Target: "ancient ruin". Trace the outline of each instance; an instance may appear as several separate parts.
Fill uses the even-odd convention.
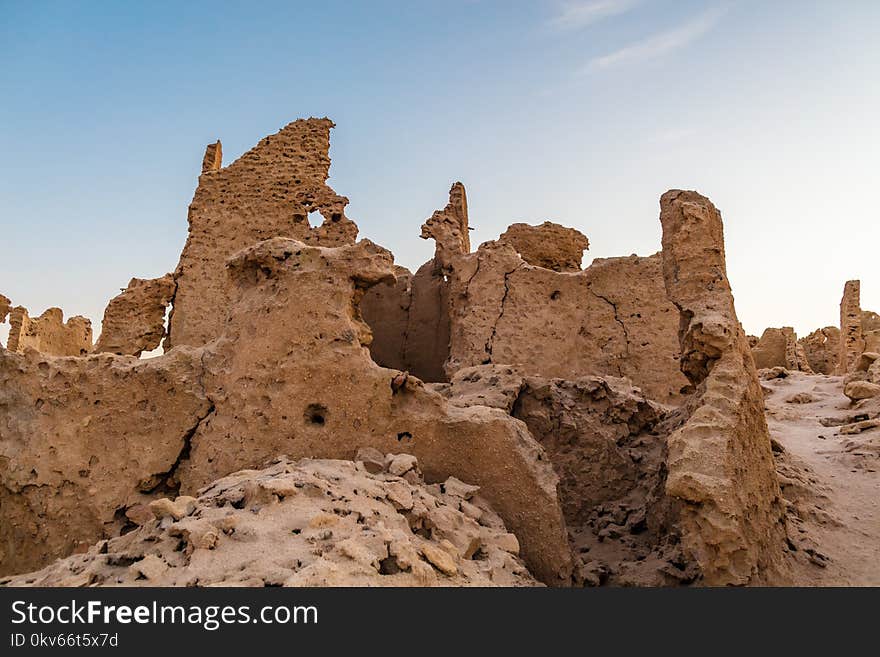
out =
[[[552,222],[513,224],[496,239],[471,248],[466,187],[453,183],[447,205],[424,220],[420,237],[435,240],[434,257],[414,272],[395,264],[392,253],[359,235],[345,211],[348,200],[328,187],[331,120],[295,120],[225,167],[220,142],[208,145],[189,213],[189,235],[175,271],[156,279],[133,278],[107,306],[95,346],[88,320],[50,309],[35,319],[0,295],[0,321],[10,316],[10,336],[0,364],[0,586],[167,585],[407,585],[593,586],[762,585],[802,582],[830,561],[806,535],[821,505],[794,485],[812,476],[768,429],[766,403],[772,427],[787,426],[786,408],[809,407],[818,393],[803,388],[774,405],[790,382],[827,380],[852,413],[839,419],[840,435],[875,436],[880,425],[880,317],[860,309],[858,281],[846,283],[839,330],[829,326],[799,340],[791,327],[768,328],[760,339],[747,337],[738,320],[727,272],[721,212],[695,191],[671,190],[660,197],[661,250],[654,254],[596,259],[582,268],[588,236]],[[164,355],[139,358],[162,346]]]

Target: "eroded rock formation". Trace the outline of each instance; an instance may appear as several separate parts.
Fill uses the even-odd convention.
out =
[[[10,330],[6,348],[11,351],[22,352],[28,349],[34,349],[45,354],[57,356],[79,356],[89,353],[92,348],[92,332],[90,319],[80,316],[73,316],[65,323],[62,310],[58,308],[50,308],[37,318],[29,317],[27,309],[18,305],[9,312]]]
[[[174,295],[175,285],[172,275],[168,274],[158,279],[143,279],[133,278],[122,293],[110,301],[104,313],[101,334],[93,351],[138,356],[144,351],[149,351],[158,348],[165,333],[165,318],[166,310]]]
[[[451,266],[452,261],[456,256],[470,252],[470,245],[467,204],[465,188],[461,182],[457,182],[452,185],[449,194],[449,201],[444,209],[436,211],[422,224],[421,235],[423,239],[434,239],[435,246],[434,267],[445,273]]]
[[[417,462],[409,456],[379,455],[380,461],[376,469],[352,461],[304,460],[295,463],[283,457],[262,471],[242,471],[220,479],[199,492],[199,497],[161,498],[138,508],[131,521],[133,531],[99,543],[84,553],[63,559],[38,572],[0,580],[2,586],[537,586],[518,555],[519,543],[479,493],[479,488],[453,479],[428,486],[422,481]]]

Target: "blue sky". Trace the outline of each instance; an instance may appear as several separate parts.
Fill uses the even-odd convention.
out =
[[[392,249],[400,263],[413,268],[431,256],[432,245],[418,238],[420,223],[445,202],[449,183],[462,179],[468,190],[474,244],[494,238],[514,221],[555,221],[581,229],[592,241],[586,259],[659,251],[658,198],[669,187],[696,189],[710,197],[724,213],[729,269],[741,321],[752,334],[768,326],[794,325],[799,334],[836,322],[843,281],[861,277],[863,306],[880,312],[880,270],[877,192],[880,188],[880,2],[710,1],[671,0],[323,2],[0,2],[0,240],[0,291],[37,314],[50,305],[91,317],[97,334],[104,305],[132,276],[151,277],[173,270],[186,236],[186,210],[196,184],[205,143],[222,139],[226,163],[297,116],[330,116],[333,120],[331,186],[351,200],[348,210],[362,234]]]

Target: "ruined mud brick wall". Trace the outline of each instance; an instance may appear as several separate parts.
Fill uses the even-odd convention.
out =
[[[102,323],[102,331],[93,351],[138,356],[144,351],[150,351],[157,348],[165,334],[165,317],[166,309],[174,295],[175,285],[172,275],[168,274],[158,279],[144,279],[132,278],[127,287],[121,294],[111,300],[105,310]]]
[[[200,346],[220,335],[229,301],[223,269],[226,259],[239,250],[264,239],[279,236],[294,238],[305,242],[330,246],[354,242],[358,227],[343,214],[348,200],[334,192],[326,183],[329,173],[329,133],[334,124],[328,119],[308,119],[293,122],[274,135],[267,137],[229,166],[219,169],[220,144],[208,146],[199,183],[189,210],[189,235],[174,276],[177,285],[166,348],[176,345]],[[310,227],[308,214],[318,211],[323,218],[322,226]]]
[[[33,569],[70,552],[72,539],[90,542],[113,533],[111,527],[138,513],[144,496],[165,496],[169,490],[190,494],[219,477],[285,454],[290,456],[353,459],[361,446],[416,455],[429,483],[453,477],[476,484],[521,543],[523,559],[543,582],[557,584],[570,581],[571,557],[556,489],[558,480],[542,450],[523,425],[497,409],[450,407],[441,396],[400,372],[379,367],[368,356],[369,328],[359,317],[357,303],[364,290],[379,281],[391,279],[394,270],[390,253],[368,242],[331,250],[277,237],[242,250],[229,263],[231,309],[220,340],[195,350],[179,347],[149,362],[108,354],[80,359],[31,361],[34,357],[6,353],[1,361],[6,423],[3,462],[16,465],[0,468],[1,488],[10,500],[0,504],[0,525],[6,550],[0,568],[3,573]],[[47,460],[54,444],[64,444],[64,451]]]
[[[0,293],[0,323],[4,323],[11,307],[11,300]]]
[[[840,331],[837,327],[830,326],[814,331],[798,341],[812,370],[820,374],[831,375],[835,373],[839,357]]]
[[[859,357],[864,350],[864,340],[862,330],[862,312],[860,306],[860,280],[851,280],[846,282],[840,306],[840,341],[837,373],[843,375],[850,373],[854,368]]]
[[[37,318],[29,317],[27,309],[18,305],[9,312],[10,330],[6,348],[12,351],[22,352],[26,349],[31,348],[43,353],[56,356],[79,356],[89,353],[92,348],[92,332],[90,319],[80,316],[71,317],[65,324],[62,310],[58,308],[50,308]]]
[[[780,328],[769,328],[764,331],[759,341],[752,348],[752,354],[757,368],[764,368],[783,367],[790,370],[812,373],[813,371],[803,346],[798,342],[797,337],[792,327],[784,327]]]
[[[450,355],[445,369],[450,376],[460,368],[483,364],[516,364],[533,375],[574,379],[589,373],[629,377],[654,400],[675,403],[687,382],[678,370],[677,311],[665,296],[659,256],[598,259],[587,269],[579,272],[560,272],[526,263],[509,244],[489,241],[476,252],[459,258],[450,280],[451,326]]]
[[[727,277],[721,215],[709,200],[695,192],[672,190],[661,197],[663,271],[668,296],[681,312],[681,367],[697,391],[685,405],[690,417],[668,437],[666,493],[678,501],[682,544],[700,565],[703,583],[711,585],[759,583],[775,576],[782,568],[786,534],[784,511],[770,445],[770,438],[764,414],[763,397],[748,342],[736,315],[731,290]]]

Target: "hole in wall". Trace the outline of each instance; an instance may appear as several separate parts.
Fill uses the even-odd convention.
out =
[[[307,217],[307,220],[311,228],[316,228],[322,225],[324,220],[320,212],[316,211],[310,211]]]
[[[413,435],[408,431],[404,431],[397,434],[397,441],[402,442],[411,443],[413,440]]]
[[[304,420],[309,424],[316,426],[324,426],[326,423],[328,415],[328,410],[323,404],[312,403],[306,409],[304,415]]]

